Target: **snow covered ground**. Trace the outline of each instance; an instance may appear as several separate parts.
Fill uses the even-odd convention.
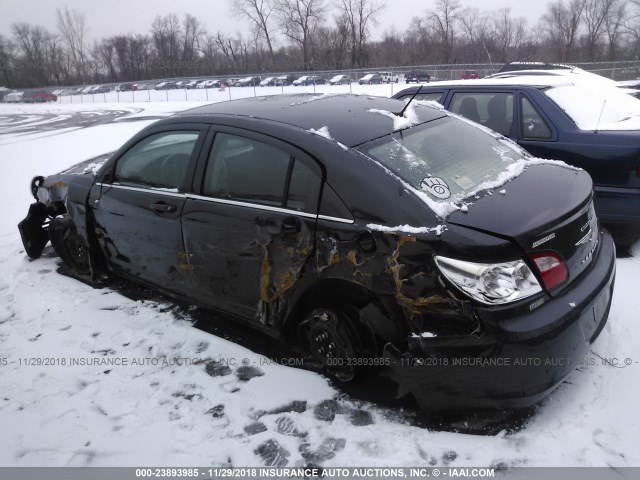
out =
[[[59,262],[49,249],[42,259],[31,261],[25,256],[16,227],[32,201],[28,186],[34,174],[51,174],[87,158],[113,150],[156,117],[198,105],[197,101],[111,104],[0,105],[0,204],[3,210],[0,219],[0,466],[108,466],[169,465],[298,466],[310,463],[329,466],[640,466],[637,433],[640,429],[636,400],[640,397],[640,372],[637,280],[640,269],[640,242],[631,247],[631,258],[618,258],[616,287],[609,321],[584,363],[535,413],[519,431],[480,436],[414,426],[404,412],[355,400],[337,390],[320,374],[280,365],[244,347],[193,327],[189,315],[166,300],[132,300],[109,288],[96,289],[56,272]],[[89,122],[82,129],[63,119],[46,122],[59,116],[92,115],[108,115],[109,123]],[[40,122],[41,128],[15,130],[18,117],[26,125]],[[603,364],[601,358],[617,359],[618,365]],[[373,86],[370,93],[389,94],[378,86]],[[59,128],[43,127],[60,121]]]

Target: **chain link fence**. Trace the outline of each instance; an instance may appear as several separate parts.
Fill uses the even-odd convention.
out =
[[[91,103],[173,101],[220,101],[251,96],[306,92],[323,93],[332,92],[371,93],[390,96],[405,87],[405,74],[413,70],[428,72],[432,81],[461,79],[466,71],[475,71],[481,78],[497,72],[503,64],[461,64],[443,65],[417,65],[360,69],[311,71],[261,73],[250,75],[230,75],[169,78],[88,85],[75,85],[63,87],[52,87],[14,91],[0,89],[0,101],[7,103],[30,103],[55,101],[59,103]],[[617,81],[640,78],[640,62],[636,61],[579,63],[574,65],[583,69]],[[288,85],[262,87],[258,86],[237,87],[237,79],[251,76],[263,79],[270,77],[277,77],[287,75],[297,78],[307,75],[314,75],[321,78],[323,82],[299,87]],[[225,87],[201,88],[193,84],[188,88],[164,89],[158,86],[163,82],[199,82],[213,79],[225,82]],[[393,81],[385,84],[365,87],[358,82],[365,74],[383,72]],[[338,85],[324,84],[336,75],[346,75],[350,83]],[[135,91],[122,86],[136,84]]]

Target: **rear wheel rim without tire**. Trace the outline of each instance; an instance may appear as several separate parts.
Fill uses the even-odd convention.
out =
[[[349,331],[334,312],[327,310],[323,310],[314,313],[309,320],[306,343],[311,356],[324,365],[326,370],[330,375],[343,382],[351,381],[355,377],[356,371],[354,362],[356,359],[354,346]]]

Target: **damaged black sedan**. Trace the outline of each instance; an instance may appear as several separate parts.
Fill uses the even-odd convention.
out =
[[[615,253],[611,237],[600,228],[594,212],[592,179],[583,171],[560,163],[533,159],[515,144],[431,106],[388,99],[348,95],[281,95],[219,103],[190,110],[148,126],[111,156],[93,160],[56,175],[35,178],[31,186],[36,201],[19,227],[28,256],[38,258],[48,241],[78,275],[91,277],[108,271],[220,313],[268,333],[298,348],[338,379],[349,382],[362,369],[375,369],[397,381],[400,394],[411,393],[426,410],[506,409],[530,406],[548,395],[578,364],[607,321],[615,275]]]

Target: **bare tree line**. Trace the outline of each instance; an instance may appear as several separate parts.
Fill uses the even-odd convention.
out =
[[[540,60],[565,63],[638,59],[640,47],[640,0],[552,0],[538,23],[531,25],[523,18],[515,18],[508,7],[490,11],[464,7],[460,0],[436,0],[433,7],[412,18],[404,31],[389,29],[377,41],[371,38],[372,30],[386,6],[383,0],[227,0],[234,16],[250,27],[241,33],[208,32],[200,20],[191,14],[156,16],[147,33],[117,35],[90,41],[84,14],[66,8],[57,10],[57,29],[53,31],[27,23],[12,23],[10,36],[0,35],[0,86],[22,87],[132,81],[143,79],[257,73],[464,63],[500,63],[516,60]]]

